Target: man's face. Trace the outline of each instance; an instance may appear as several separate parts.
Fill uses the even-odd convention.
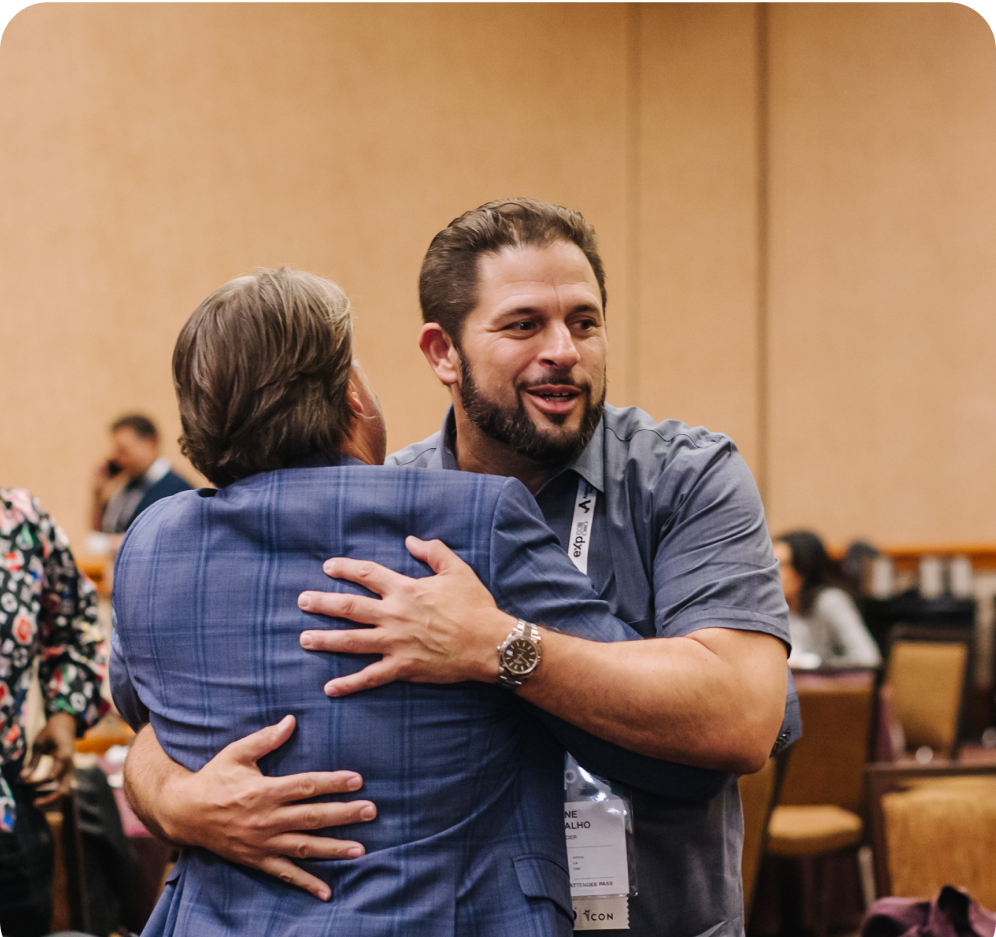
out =
[[[602,413],[605,394],[607,341],[599,286],[589,262],[580,249],[570,242],[558,241],[543,247],[507,248],[498,253],[482,255],[478,260],[478,304],[465,321],[460,343],[461,369],[460,392],[462,405],[472,423],[489,436],[538,463],[563,462],[577,455],[591,439]]]
[[[158,456],[158,443],[156,439],[139,437],[131,427],[122,427],[112,433],[112,459],[121,469],[125,476],[131,479],[138,478],[146,472]]]

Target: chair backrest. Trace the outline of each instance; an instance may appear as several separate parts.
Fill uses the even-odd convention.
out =
[[[777,801],[787,762],[791,752],[790,748],[768,760],[762,769],[754,774],[742,776],[738,782],[743,811],[744,833],[742,860],[743,893],[745,910],[744,921],[749,922],[753,897],[762,858],[766,848],[769,819]]]
[[[931,897],[945,884],[958,883],[983,905],[996,907],[996,877],[992,873],[992,857],[996,852],[996,765],[944,765],[878,764],[869,766],[866,773],[871,831],[873,835],[876,885],[879,896]]]
[[[962,629],[953,629],[951,633],[904,628],[898,630],[891,641],[886,680],[891,689],[893,715],[902,727],[908,748],[913,750],[926,745],[948,758],[952,752],[958,735],[958,728],[963,702],[969,658],[970,638]]]
[[[830,804],[860,813],[863,797],[863,770],[867,759],[873,706],[874,674],[866,673],[823,676],[798,674],[796,678],[803,729],[803,736],[794,743],[778,803],[788,805]]]

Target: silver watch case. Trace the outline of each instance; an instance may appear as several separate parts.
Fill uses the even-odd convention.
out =
[[[499,673],[498,682],[508,688],[519,688],[538,667],[542,654],[540,631],[536,626],[520,619],[513,630],[498,648],[499,660]]]

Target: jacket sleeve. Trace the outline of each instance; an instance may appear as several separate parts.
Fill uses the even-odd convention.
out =
[[[567,556],[527,490],[516,480],[509,478],[498,497],[492,526],[490,558],[491,588],[494,599],[503,611],[553,630],[590,640],[604,642],[641,639],[638,633],[612,615],[607,603],[597,597],[587,576],[581,573]],[[597,737],[527,703],[527,709],[590,771],[673,800],[703,800],[715,796],[728,780],[728,774],[708,769],[692,767],[634,753]]]
[[[35,499],[34,505],[39,518],[38,535],[42,549],[42,587],[40,616],[41,656],[38,675],[48,717],[61,711],[76,717],[78,735],[93,724],[107,707],[100,695],[100,687],[106,671],[106,651],[103,631],[97,619],[97,599],[95,587],[78,569],[65,534]]]

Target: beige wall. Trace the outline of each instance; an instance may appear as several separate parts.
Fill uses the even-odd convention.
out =
[[[202,297],[221,282],[256,265],[286,263],[334,276],[354,298],[359,352],[382,396],[394,447],[436,429],[446,402],[415,347],[417,266],[432,234],[462,210],[503,194],[531,194],[580,208],[599,230],[610,277],[610,399],[730,432],[762,476],[773,527],[813,524],[835,541],[857,534],[888,540],[996,539],[996,501],[991,492],[996,441],[993,298],[996,275],[996,45],[983,19],[959,5],[584,5],[46,4],[24,9],[9,25],[0,44],[0,306],[3,414],[0,429],[2,483],[31,486],[78,540],[85,529],[88,476],[104,450],[106,423],[127,408],[149,411],[172,441],[178,434],[168,360],[178,327]]]
[[[819,5],[771,8],[770,484],[768,507],[773,527],[806,522],[839,538],[863,533],[890,542],[996,539],[996,45],[987,24],[974,10],[954,4]]]

